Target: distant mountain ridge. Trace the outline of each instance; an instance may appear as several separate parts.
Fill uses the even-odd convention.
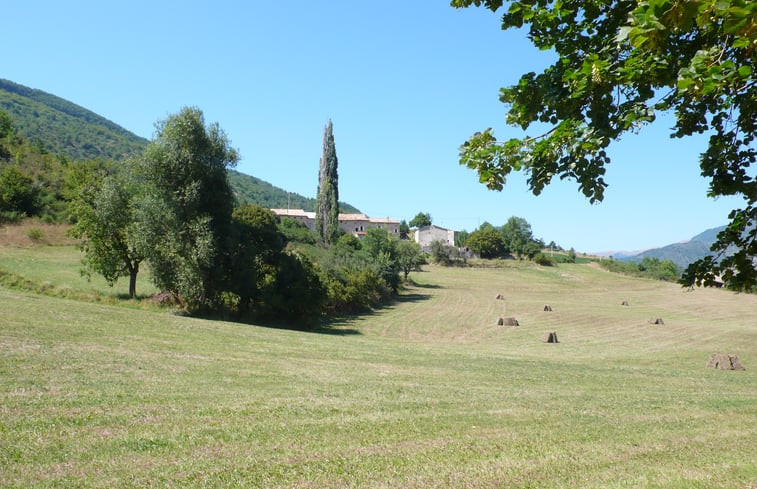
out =
[[[690,264],[699,259],[711,254],[710,247],[717,240],[717,235],[720,231],[724,230],[726,226],[717,227],[709,229],[693,237],[687,241],[672,244],[658,248],[650,249],[630,257],[622,258],[623,260],[637,262],[642,261],[645,257],[656,258],[662,260],[669,260],[676,264],[679,268],[685,268]]]
[[[87,109],[49,93],[21,85],[8,80],[0,79],[0,109],[11,117],[16,132],[42,150],[74,160],[104,158],[118,161],[141,153],[149,142],[111,121]],[[288,192],[258,178],[231,170],[229,174],[229,180],[235,195],[240,203],[252,203],[268,208],[301,208],[308,211],[315,210],[315,199]],[[349,212],[360,212],[357,208],[340,201],[340,209]]]

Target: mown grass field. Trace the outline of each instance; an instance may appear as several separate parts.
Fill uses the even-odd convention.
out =
[[[415,282],[396,303],[369,315],[335,321],[318,334],[180,317],[164,312],[76,301],[0,287],[0,487],[215,487],[738,488],[757,488],[757,296],[714,290],[685,291],[676,285],[623,277],[584,264],[542,268],[515,263],[505,269],[448,269],[432,267],[411,276]],[[748,370],[737,372],[704,368],[710,353],[736,353]],[[497,317],[517,317],[520,327],[496,326]],[[0,268],[19,252],[0,247]],[[541,343],[543,332],[557,331],[560,344]],[[663,317],[665,325],[648,324],[650,317]],[[48,247],[27,251],[47,255]]]

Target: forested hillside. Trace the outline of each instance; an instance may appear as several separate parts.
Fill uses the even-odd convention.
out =
[[[11,164],[31,179],[28,183],[33,186],[35,194],[32,198],[44,200],[28,205],[29,209],[34,208],[38,214],[54,220],[63,219],[65,205],[54,203],[61,195],[67,163],[88,160],[108,160],[117,161],[127,157],[139,155],[148,144],[147,140],[134,134],[103,117],[57,96],[0,78],[0,111],[8,115],[12,122],[13,138],[7,138],[1,146],[5,153],[0,153],[0,169]],[[235,195],[240,203],[252,203],[268,208],[300,208],[310,211],[315,209],[315,199],[292,193],[252,176],[231,170],[229,177]],[[356,208],[340,201],[340,208],[345,212],[359,212]],[[313,189],[317,185],[314,176]]]
[[[267,208],[283,208],[300,209],[311,211],[315,211],[315,199],[305,197],[295,193],[290,193],[269,183],[252,176],[235,171],[229,171],[229,178],[236,197],[240,204],[245,203],[252,203]],[[340,202],[340,211],[348,213],[359,213],[358,209],[344,202]]]
[[[99,115],[61,98],[43,91],[29,88],[7,80],[0,79],[0,109],[12,118],[16,132],[41,149],[54,154],[60,154],[72,159],[91,159],[95,158],[118,159],[141,152],[147,141]]]

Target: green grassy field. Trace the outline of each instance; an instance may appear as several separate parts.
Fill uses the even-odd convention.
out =
[[[100,300],[128,298],[128,277],[122,278],[111,288],[102,277],[96,274],[87,277],[82,274],[81,254],[75,245],[63,245],[61,246],[22,246],[0,247],[0,273],[10,273],[16,279],[21,277],[52,295],[65,296],[73,295],[89,299]],[[139,299],[158,292],[149,280],[149,270],[144,265],[138,277],[137,292]]]
[[[336,321],[318,334],[180,317],[164,312],[77,301],[0,288],[0,487],[261,487],[754,488],[757,481],[757,297],[718,290],[685,291],[676,285],[615,275],[586,264],[542,268],[516,263],[504,269],[448,269],[432,267],[411,276],[415,282],[396,303],[365,316]],[[710,353],[737,353],[748,370],[737,372],[705,368]],[[9,266],[9,250],[0,248],[0,265],[32,269],[27,260],[53,252],[43,246]],[[520,327],[496,326],[497,317],[516,317]],[[560,344],[541,343],[543,332],[557,331]],[[663,317],[665,325],[648,324],[651,317]]]

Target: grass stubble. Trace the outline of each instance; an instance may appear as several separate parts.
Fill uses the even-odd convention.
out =
[[[542,268],[517,264],[499,269],[448,269],[432,267],[411,276],[415,282],[396,303],[370,314],[336,321],[328,335],[180,317],[163,312],[84,302],[0,288],[0,487],[423,487],[748,488],[757,482],[757,297],[716,290],[685,291],[673,284],[621,277],[583,264]],[[737,353],[748,370],[738,373],[704,368],[710,352]],[[495,326],[498,316],[516,316],[520,327]],[[544,331],[557,331],[560,344],[541,343]],[[648,325],[649,317],[664,317],[665,325]],[[0,267],[12,254],[0,249]]]

